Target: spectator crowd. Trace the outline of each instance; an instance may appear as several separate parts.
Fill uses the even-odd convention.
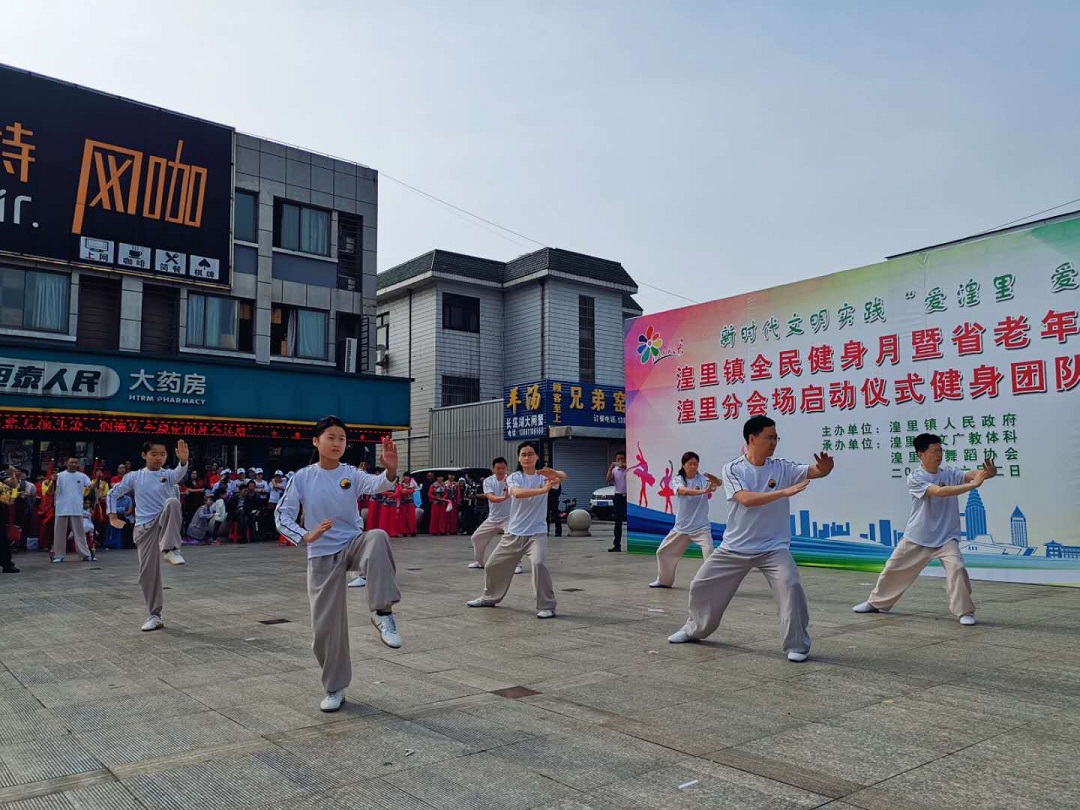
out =
[[[209,465],[199,470],[193,469],[188,478],[177,486],[176,495],[182,506],[184,544],[274,542],[279,539],[274,523],[274,512],[295,472],[277,469],[270,473],[260,467],[230,469]],[[403,474],[393,490],[379,495],[362,497],[359,502],[367,527],[381,529],[393,538],[429,534],[439,537],[472,534],[487,516],[488,504],[483,495],[483,481],[469,474],[425,472],[420,482]],[[0,468],[0,525],[4,533],[0,541],[0,568],[17,570],[8,561],[11,548],[45,551],[51,547],[55,515],[54,492],[57,470],[31,480],[27,469]],[[126,525],[120,530],[109,523],[106,504],[109,491],[121,481],[125,474],[138,468],[130,462],[119,463],[112,472],[99,461],[88,471],[79,463],[78,470],[87,474],[91,484],[84,491],[82,527],[91,550],[134,548],[135,502],[130,494],[117,499],[117,513]],[[556,533],[562,533],[557,489],[552,495],[549,522],[554,523]],[[69,537],[69,550],[74,550],[74,541]],[[360,469],[367,471],[367,464],[361,462]]]

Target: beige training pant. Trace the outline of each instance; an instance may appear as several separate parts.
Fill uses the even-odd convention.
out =
[[[396,566],[392,555],[389,536],[385,531],[375,529],[356,536],[344,550],[333,555],[309,558],[307,575],[313,634],[313,651],[322,669],[322,682],[326,692],[334,692],[346,688],[352,680],[352,669],[349,641],[346,594],[347,590],[346,571],[359,570],[368,580],[365,590],[370,611],[388,611],[401,597],[396,581]]]
[[[487,549],[491,540],[498,536],[505,534],[506,521],[498,522],[487,519],[475,530],[471,538],[474,550],[475,561],[483,567],[485,563]]]
[[[658,571],[657,580],[662,585],[669,586],[673,585],[677,566],[679,562],[692,541],[701,547],[704,560],[709,558],[713,550],[713,542],[711,533],[709,529],[693,534],[677,532],[673,529],[664,539],[656,552]]]
[[[790,652],[809,653],[811,641],[808,633],[809,611],[796,564],[789,550],[781,549],[757,555],[745,555],[729,552],[721,546],[716,549],[700,567],[691,584],[689,598],[689,618],[683,629],[693,639],[704,639],[716,630],[728,605],[745,576],[753,569],[759,569],[765,577],[778,603],[784,650]]]
[[[514,577],[514,571],[523,556],[528,555],[531,562],[533,587],[536,598],[537,610],[555,609],[556,603],[551,576],[545,561],[546,557],[547,534],[540,534],[529,537],[504,534],[487,561],[485,568],[485,588],[482,598],[485,602],[497,604],[504,598]]]
[[[946,574],[946,585],[950,612],[958,617],[974,613],[975,607],[971,598],[971,584],[957,540],[950,540],[940,548],[924,547],[904,538],[895,548],[882,571],[868,600],[870,605],[880,610],[888,610],[898,601],[924,568],[934,559],[940,560]]]
[[[135,526],[133,533],[133,540],[138,552],[140,569],[139,580],[149,614],[160,616],[163,608],[163,594],[161,572],[161,554],[180,547],[180,530],[182,519],[180,502],[174,498],[167,499],[162,512],[150,523]]]
[[[89,556],[91,552],[87,544],[82,515],[54,516],[54,534],[52,550],[52,556],[61,558],[65,556],[67,545],[67,538],[70,531],[74,536],[77,552],[84,557]]]

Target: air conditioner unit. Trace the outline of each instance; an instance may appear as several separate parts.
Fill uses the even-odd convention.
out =
[[[376,359],[375,366],[386,368],[389,364],[389,354],[388,347],[379,343],[376,347]]]
[[[354,338],[346,338],[344,341],[344,350],[343,367],[345,372],[350,373],[356,373],[357,369],[358,343],[358,339]]]

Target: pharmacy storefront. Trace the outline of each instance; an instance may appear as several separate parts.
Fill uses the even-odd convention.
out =
[[[192,448],[193,464],[294,469],[308,462],[311,450],[310,427],[318,418],[333,412],[350,425],[350,461],[374,461],[375,445],[383,434],[408,428],[409,386],[407,379],[346,374],[323,370],[269,368],[204,359],[196,361],[89,353],[74,349],[59,351],[0,346],[0,461],[40,474],[60,460],[74,455],[89,469],[97,462],[112,470],[119,462],[139,461],[138,449],[146,438],[161,437],[170,445],[182,437]]]

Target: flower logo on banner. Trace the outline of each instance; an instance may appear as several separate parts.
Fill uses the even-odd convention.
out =
[[[638,338],[638,345],[637,350],[640,356],[640,362],[644,365],[659,358],[661,349],[663,345],[663,338],[650,324],[647,328],[644,334],[640,334]]]
[[[682,356],[684,340],[679,340],[674,349],[670,348],[664,349],[664,340],[659,331],[650,325],[643,334],[639,334],[637,349],[641,365],[654,364],[669,357]]]

